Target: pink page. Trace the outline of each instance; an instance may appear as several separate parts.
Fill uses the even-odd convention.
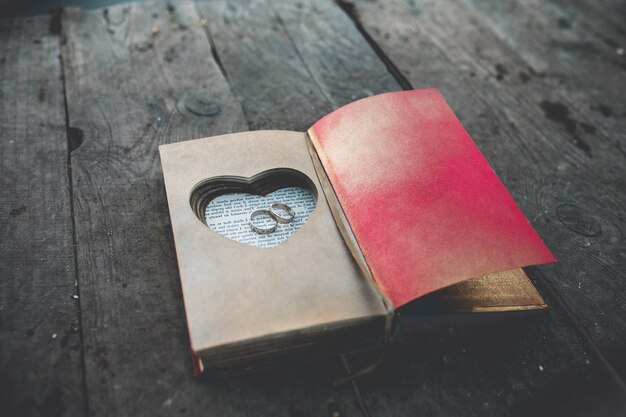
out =
[[[555,258],[532,227],[439,92],[433,89],[388,93],[359,100],[330,113],[312,126],[309,133],[361,249],[376,281],[395,306],[399,307],[425,294],[466,279],[489,273],[525,266],[554,262]]]

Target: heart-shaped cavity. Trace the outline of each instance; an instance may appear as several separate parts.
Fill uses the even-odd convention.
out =
[[[190,201],[192,208],[201,221],[213,231],[232,240],[257,247],[268,248],[278,245],[298,231],[306,222],[316,207],[317,195],[314,185],[304,174],[294,170],[282,168],[263,172],[251,178],[229,176],[217,177],[206,180],[194,188]],[[255,219],[255,225],[262,227],[276,225],[276,230],[266,234],[259,233],[252,228],[249,221],[250,214],[257,210],[269,210],[273,203],[287,204],[295,213],[293,220],[287,223],[276,222],[268,215],[262,215]],[[276,214],[282,217],[291,217],[278,207]]]
[[[214,199],[207,205],[205,212],[205,222],[209,228],[222,235],[238,242],[265,248],[276,246],[294,234],[308,219],[315,208],[316,204],[314,195],[310,189],[302,187],[281,188],[264,196],[244,193],[225,194]],[[256,210],[269,208],[273,203],[281,203],[286,204],[295,211],[295,216],[291,222],[284,224],[278,223],[274,232],[266,234],[261,234],[253,231],[249,223],[249,215]],[[268,216],[264,218],[261,216],[255,220],[255,225],[265,228],[272,226],[277,223]],[[284,216],[283,212],[278,214]]]

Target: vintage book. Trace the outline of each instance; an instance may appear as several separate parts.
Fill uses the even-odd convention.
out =
[[[454,312],[494,312],[545,309],[546,304],[521,268],[556,261],[437,90],[428,89],[388,93],[363,99],[331,112],[305,132],[273,131],[244,132],[160,146],[160,153],[196,373],[220,374],[263,367],[291,359],[332,352],[345,352],[387,343],[396,310],[425,296],[439,315]],[[296,212],[292,223],[278,225],[272,233],[260,234],[249,225],[250,212],[267,207],[273,203],[285,203]]]

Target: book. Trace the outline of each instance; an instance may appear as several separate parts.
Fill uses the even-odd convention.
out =
[[[394,312],[423,297],[437,313],[539,310],[547,306],[522,268],[556,261],[436,88],[388,93],[357,100],[323,117],[306,132],[276,131],[243,132],[159,146],[196,374],[220,375],[257,369],[317,355],[377,347],[387,343],[392,329]],[[268,210],[275,202],[293,209],[293,221],[282,223],[270,212],[261,213],[274,229],[254,227],[256,210]]]

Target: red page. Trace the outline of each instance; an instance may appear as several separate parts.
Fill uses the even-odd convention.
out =
[[[399,307],[425,294],[469,278],[518,267],[554,262],[554,258],[523,214],[439,92],[433,89],[389,93],[362,99],[336,110],[314,124],[309,133],[360,247],[378,285],[387,295],[395,307]]]

